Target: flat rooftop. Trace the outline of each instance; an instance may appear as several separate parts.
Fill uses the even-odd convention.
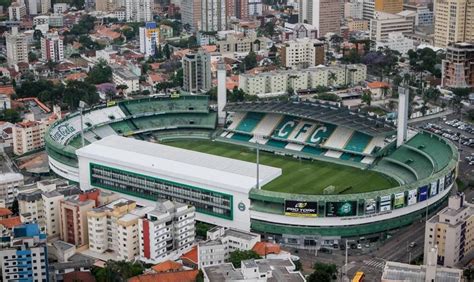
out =
[[[92,162],[107,164],[115,164],[120,167],[128,167],[135,171],[145,172],[152,176],[165,176],[168,180],[191,185],[212,186],[237,192],[246,193],[252,188],[256,186],[256,164],[249,162],[173,147],[119,136],[111,135],[75,151],[80,160],[85,158]],[[261,187],[282,174],[282,169],[264,165],[260,165],[259,172],[259,182]]]

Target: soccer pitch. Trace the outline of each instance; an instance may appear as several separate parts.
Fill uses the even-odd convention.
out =
[[[323,194],[323,190],[330,185],[334,186],[336,193],[342,191],[342,194],[350,194],[380,190],[398,186],[398,182],[380,173],[332,163],[320,161],[315,161],[299,160],[289,157],[276,155],[266,152],[260,152],[260,163],[268,166],[277,167],[282,169],[282,175],[276,179],[262,187],[263,190],[299,194]],[[204,140],[178,140],[163,142],[162,144],[181,148],[250,162],[256,162],[256,154],[255,149],[216,141]]]

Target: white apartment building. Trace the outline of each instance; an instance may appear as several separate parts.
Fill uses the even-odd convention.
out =
[[[15,2],[10,5],[10,7],[8,7],[9,19],[12,21],[21,21],[24,16],[25,18],[26,14],[26,7],[23,1],[19,2]]]
[[[51,7],[51,0],[41,0],[41,13],[44,14],[49,14]]]
[[[402,33],[403,35],[413,33],[414,27],[414,20],[411,18],[406,18],[400,15],[392,14],[381,12],[377,12],[375,18],[370,21],[370,39],[377,42],[378,41],[387,40],[390,33]]]
[[[266,52],[273,44],[271,40],[265,37],[258,37],[256,32],[243,33],[239,32],[230,32],[225,34],[225,38],[217,41],[216,44],[218,52],[225,54],[229,56],[245,57],[248,53],[252,51],[258,53]]]
[[[127,89],[124,90],[124,94],[127,95],[132,92],[139,91],[139,76],[136,75],[129,70],[125,68],[121,67],[113,67],[113,81],[117,86],[120,85],[126,85]]]
[[[206,92],[211,89],[211,58],[210,54],[201,49],[194,53],[190,53],[185,55],[182,60],[183,72],[183,90],[187,92],[192,93]]]
[[[211,32],[219,31],[228,29],[227,28],[226,1],[218,0],[201,0],[201,18],[200,31]]]
[[[207,240],[198,244],[198,254],[199,270],[203,267],[214,265],[222,264],[230,257],[230,253],[237,250],[243,251],[246,250],[251,250],[255,244],[261,240],[261,236],[255,233],[247,232],[217,226],[207,232]]]
[[[7,207],[11,207],[14,201],[18,188],[24,184],[24,178],[22,174],[18,173],[5,173],[0,175],[0,202]]]
[[[433,247],[437,247],[437,264],[447,267],[453,267],[463,258],[471,256],[474,249],[474,205],[466,202],[464,193],[459,193],[449,198],[447,207],[442,210],[426,222],[424,248],[424,257],[426,258],[429,252]],[[425,258],[425,264],[427,263]]]
[[[24,2],[27,3],[27,8],[28,12],[27,12],[29,16],[37,15],[38,13],[38,9],[39,5],[38,0],[29,0]]]
[[[66,3],[55,3],[53,6],[53,13],[56,14],[62,14],[68,10],[69,9],[69,5]]]
[[[52,27],[62,27],[64,24],[64,19],[63,15],[59,14],[51,14],[49,17],[49,26]]]
[[[355,0],[351,0],[350,2],[346,2],[344,5],[344,17],[347,18],[362,19],[363,17],[363,1]]]
[[[334,66],[329,67],[323,66],[315,67],[302,70],[289,70],[268,72],[256,74],[241,74],[239,77],[239,87],[247,94],[252,95],[271,96],[285,94],[289,89],[300,90],[316,88],[318,86],[337,86],[349,84],[357,84],[366,80],[367,72],[367,66],[359,63],[354,65]]]
[[[143,54],[148,57],[149,56],[154,56],[159,44],[160,36],[160,29],[157,27],[156,22],[149,22],[145,24],[145,27],[139,27],[140,52]]]
[[[57,32],[53,33],[48,33],[41,37],[41,49],[42,59],[47,62],[49,61],[56,62],[62,62],[64,59],[64,54],[63,39],[59,36]]]
[[[13,66],[21,62],[28,63],[28,51],[27,38],[24,34],[18,33],[18,27],[12,27],[11,33],[5,33],[6,45],[7,56],[7,60],[8,66],[12,67]]]
[[[87,213],[89,237],[89,250],[99,253],[104,253],[112,250],[119,260],[134,260],[139,254],[139,235],[138,220],[144,217],[146,213],[152,211],[153,207],[136,208],[136,202],[125,199],[119,199],[109,204],[92,210]]]
[[[15,155],[21,155],[34,150],[42,148],[45,146],[44,137],[46,131],[52,122],[53,121],[24,121],[16,124],[13,128],[13,147]]]
[[[375,0],[360,0],[362,3],[363,7],[362,18],[369,21],[374,18],[375,14]]]
[[[254,17],[261,16],[263,13],[263,7],[262,0],[248,0],[248,4],[249,14],[250,17]]]
[[[43,15],[39,15],[41,16],[37,16],[33,18],[33,25],[36,26],[45,24],[49,25],[49,16]]]
[[[388,47],[386,48],[397,51],[402,55],[406,55],[409,50],[415,48],[413,40],[408,38],[404,37],[402,33],[395,33],[395,32],[389,34],[387,39],[386,40],[378,41],[376,43],[376,49]]]
[[[283,66],[290,68],[299,69],[317,66],[317,65],[324,64],[325,51],[324,50],[324,43],[316,39],[302,38],[284,42],[283,46],[280,49],[280,56]]]
[[[174,260],[192,248],[195,238],[195,207],[184,204],[169,201],[157,202],[157,207],[152,211],[148,212],[144,218],[139,220],[139,238],[140,260],[149,263],[159,263],[169,259]]]
[[[154,3],[153,0],[125,0],[126,22],[148,22],[153,20],[153,16],[152,12],[154,7]]]

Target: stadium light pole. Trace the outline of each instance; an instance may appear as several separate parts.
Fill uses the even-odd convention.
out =
[[[80,118],[81,140],[81,144],[83,148],[85,146],[84,133],[83,115],[83,111],[87,104],[83,101],[81,101],[83,100],[79,101]]]
[[[259,178],[259,165],[260,160],[259,153],[260,149],[259,147],[260,143],[260,139],[263,137],[260,135],[255,134],[254,137],[256,144],[256,154],[257,152],[256,159],[256,189],[260,189]]]

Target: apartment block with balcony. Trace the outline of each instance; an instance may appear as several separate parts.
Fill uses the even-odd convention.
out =
[[[18,122],[13,128],[13,150],[16,155],[22,155],[31,151],[43,148],[45,146],[44,137],[46,131],[52,122],[53,121],[35,121],[27,120],[29,121]]]
[[[293,68],[298,69],[311,67],[319,65],[324,63],[325,52],[324,47],[324,43],[316,39],[303,38],[285,42],[279,50],[282,64],[288,68]]]
[[[0,175],[0,203],[7,207],[11,207],[15,199],[15,195],[17,194],[18,190],[24,183],[24,176],[19,173],[4,173]]]
[[[474,87],[474,43],[455,43],[449,45],[446,49],[446,56],[444,60],[442,60],[442,80],[441,82],[443,87]]]
[[[437,248],[437,264],[447,267],[453,267],[464,258],[472,256],[474,249],[474,205],[466,202],[464,193],[460,193],[450,197],[448,201],[448,206],[431,218],[426,222],[424,246],[424,258],[428,257],[429,251],[433,248]],[[425,264],[427,263],[425,258]]]
[[[173,260],[178,258],[184,253],[190,250],[194,244],[195,236],[195,208],[186,204],[167,201],[160,201],[154,210],[147,213],[145,217],[139,220],[139,236],[140,260],[149,263],[159,263],[169,259]]]

